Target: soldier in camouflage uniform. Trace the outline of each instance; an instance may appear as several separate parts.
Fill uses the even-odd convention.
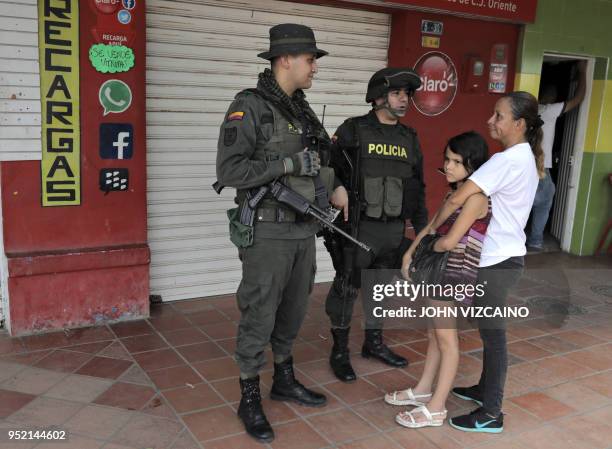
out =
[[[333,192],[335,176],[314,148],[309,148],[313,136],[317,137],[321,147],[330,142],[325,130],[306,101],[302,89],[311,88],[313,76],[317,73],[317,59],[328,53],[317,48],[313,31],[304,25],[281,24],[270,29],[270,49],[258,56],[271,61],[271,68],[259,74],[257,89],[248,89],[238,93],[228,110],[220,130],[217,158],[217,177],[222,185],[236,187],[237,203],[241,204],[249,189],[257,188],[279,178],[288,186],[313,202],[321,200],[319,186],[324,185],[324,202]],[[297,214],[267,195],[256,209],[253,244],[239,249],[243,275],[236,296],[241,315],[238,331],[236,358],[240,371],[241,400],[238,412],[248,434],[262,442],[272,441],[274,433],[262,409],[258,374],[265,363],[264,351],[270,343],[274,356],[274,378],[271,394],[273,400],[289,401],[308,406],[324,406],[327,397],[306,388],[295,379],[291,354],[293,344],[305,316],[316,270],[315,234],[320,228],[316,222]]]

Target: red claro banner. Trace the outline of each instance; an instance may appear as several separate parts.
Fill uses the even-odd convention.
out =
[[[437,10],[443,12],[453,12],[478,16],[488,17],[520,23],[534,23],[536,16],[537,0],[382,0],[389,3],[399,3],[414,6],[418,8],[428,8]]]
[[[422,82],[421,87],[417,90],[412,98],[413,103],[418,111],[427,116],[435,116],[440,114],[450,107],[456,95],[458,86],[457,71],[450,57],[444,53],[436,51],[423,54],[416,63],[414,69],[420,77]]]

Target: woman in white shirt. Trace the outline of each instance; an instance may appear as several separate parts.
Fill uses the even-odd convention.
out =
[[[470,177],[445,203],[433,224],[434,229],[439,226],[473,194],[483,193],[492,199],[492,217],[484,240],[479,266],[478,283],[484,285],[486,293],[482,298],[475,298],[475,306],[505,307],[508,290],[517,282],[523,271],[526,237],[524,231],[534,199],[539,179],[544,173],[544,158],[541,146],[543,122],[538,114],[538,101],[528,92],[512,92],[498,100],[493,114],[487,123],[491,137],[503,145],[505,151],[495,154]],[[464,388],[455,388],[451,391],[455,396],[476,402],[480,407],[469,414],[450,419],[451,426],[460,430],[472,432],[500,433],[503,429],[502,401],[507,369],[507,352],[505,322],[499,319],[494,320],[480,319],[478,323],[480,335],[483,342],[483,371],[478,385]]]

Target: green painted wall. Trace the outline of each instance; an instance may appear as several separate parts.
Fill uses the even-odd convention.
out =
[[[572,54],[596,58],[590,102],[586,137],[584,147],[570,252],[574,254],[589,255],[594,253],[603,229],[612,215],[612,188],[608,181],[608,173],[612,173],[612,71],[609,66],[612,55],[612,0],[538,0],[536,23],[525,26],[521,38],[517,70],[517,88],[537,94],[544,52]]]
[[[593,254],[608,222],[612,217],[612,188],[608,180],[608,173],[612,172],[612,153],[599,153],[585,152],[583,155],[580,184],[572,236],[570,252],[574,254]],[[592,188],[582,188],[582,186],[589,186]],[[609,243],[612,239],[612,235],[608,239]]]
[[[543,54],[546,51],[605,57],[612,57],[612,0],[538,0],[536,22],[525,27],[522,42],[522,51],[518,71],[522,73],[540,74]],[[610,79],[611,74],[602,70],[595,75],[601,79]]]

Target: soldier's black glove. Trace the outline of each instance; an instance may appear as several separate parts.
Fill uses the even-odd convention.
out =
[[[320,157],[317,152],[313,151],[305,150],[284,159],[286,170],[286,174],[293,174],[299,176],[317,176],[321,167]]]

